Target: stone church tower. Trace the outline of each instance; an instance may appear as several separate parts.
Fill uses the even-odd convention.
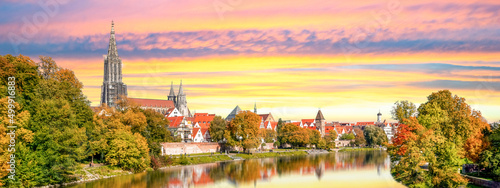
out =
[[[171,86],[169,96],[168,94],[168,99],[169,101],[173,101],[174,105],[177,103],[177,98],[175,94],[173,86],[173,82],[171,82]]]
[[[325,125],[326,127],[325,119],[321,111],[322,110],[319,110],[315,119],[315,124],[316,128],[320,133],[322,138],[323,137],[325,136]]]
[[[182,84],[182,80],[181,80],[179,88],[179,92],[177,96],[177,100],[175,104],[176,107],[183,116],[189,117],[189,113],[190,114],[187,106],[186,95],[183,91]]]
[[[116,102],[122,95],[127,97],[127,87],[122,81],[122,62],[118,55],[117,51],[115,35],[114,26],[113,20],[112,22],[108,51],[107,55],[103,55],[104,61],[104,73],[103,84],[101,87],[101,105],[105,103],[111,107],[116,107]]]

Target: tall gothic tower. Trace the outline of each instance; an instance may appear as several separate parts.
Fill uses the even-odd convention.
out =
[[[117,51],[115,35],[114,27],[114,23],[112,20],[108,52],[107,55],[103,55],[104,61],[104,73],[103,84],[101,87],[101,105],[105,103],[111,107],[116,107],[116,102],[122,95],[127,97],[127,87],[122,81],[122,62],[118,55]]]
[[[189,115],[189,111],[187,107],[186,95],[183,91],[182,84],[182,80],[181,80],[179,88],[179,92],[177,96],[177,100],[176,107],[182,115],[188,117]]]
[[[173,101],[173,102],[176,106],[177,100],[177,98],[175,94],[173,86],[173,82],[171,82],[171,86],[169,96],[168,94],[168,99],[169,101]]]
[[[315,119],[315,124],[316,128],[320,133],[322,138],[323,137],[325,136],[325,123],[326,125],[325,119],[321,111],[322,110],[318,110],[318,111],[317,115]]]

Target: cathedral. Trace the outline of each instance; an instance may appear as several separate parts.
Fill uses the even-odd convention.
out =
[[[176,97],[172,81],[170,91],[168,98],[169,101],[173,101],[174,104],[176,109],[180,112],[179,113],[186,117],[191,117],[191,115],[187,106],[186,94],[184,93],[182,85],[182,79],[180,83],[178,95]]]
[[[122,62],[118,55],[115,36],[114,26],[114,22],[112,22],[108,51],[108,55],[103,55],[104,59],[104,73],[103,84],[101,87],[101,105],[105,103],[111,107],[116,107],[116,101],[120,99],[121,96],[127,97],[127,86],[122,81]],[[174,89],[173,82],[171,84],[170,93],[167,97],[167,100],[150,99],[128,98],[140,105],[142,109],[151,109],[170,117],[178,116],[191,117],[191,114],[187,106],[186,94],[184,92],[181,80],[178,93],[176,96]]]
[[[114,23],[112,21],[111,30],[108,51],[107,55],[103,55],[104,59],[104,73],[103,84],[101,87],[101,102],[100,100],[101,105],[105,103],[111,107],[116,107],[115,101],[119,100],[121,96],[127,96],[127,87],[122,81],[122,62],[119,56],[118,56],[116,44],[114,27]]]

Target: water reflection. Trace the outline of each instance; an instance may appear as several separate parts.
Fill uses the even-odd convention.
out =
[[[104,188],[117,187],[149,187],[153,188],[162,187],[174,188],[195,187],[309,187],[343,187],[377,187],[377,183],[382,187],[403,187],[392,179],[389,172],[389,168],[390,162],[386,152],[376,151],[364,151],[359,152],[343,152],[327,154],[295,157],[273,158],[236,161],[173,168],[138,174],[123,176],[76,185],[70,186],[75,188],[90,187]]]

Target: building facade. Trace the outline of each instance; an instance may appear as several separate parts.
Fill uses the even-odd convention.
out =
[[[101,87],[101,99],[100,104],[106,104],[111,107],[116,107],[116,102],[123,96],[127,97],[127,87],[122,81],[122,62],[119,56],[118,57],[115,35],[114,26],[114,22],[112,22],[108,51],[107,55],[103,55],[104,61],[104,71],[103,84]]]

